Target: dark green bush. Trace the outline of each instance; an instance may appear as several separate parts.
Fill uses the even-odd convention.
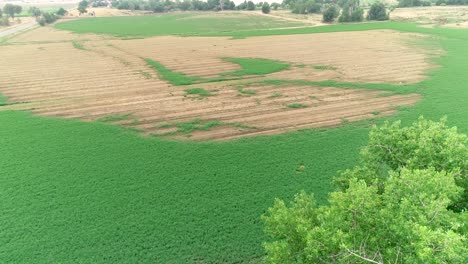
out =
[[[270,13],[270,6],[268,2],[264,2],[262,6],[262,13],[266,14]]]
[[[377,2],[372,4],[369,11],[367,15],[367,19],[370,20],[375,20],[379,21],[388,20],[389,18],[386,8],[384,4],[380,2]]]
[[[60,8],[60,9],[56,11],[56,14],[60,16],[64,16],[67,12],[68,11],[63,8]]]
[[[357,4],[355,3],[358,1],[352,1],[344,7],[340,17],[338,20],[340,23],[353,22],[360,22],[365,19],[364,18],[364,10]]]
[[[329,5],[324,8],[323,15],[323,22],[330,23],[334,21],[339,14],[339,10],[338,6],[334,5]]]

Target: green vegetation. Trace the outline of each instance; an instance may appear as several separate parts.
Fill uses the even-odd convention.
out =
[[[336,67],[323,65],[315,65],[313,66],[312,67],[312,68],[322,70],[336,70]]]
[[[246,58],[223,58],[226,60],[240,65],[241,69],[233,72],[227,72],[220,74],[220,77],[214,78],[205,78],[188,76],[182,73],[172,71],[160,63],[156,61],[146,58],[145,61],[156,70],[161,78],[168,81],[173,85],[179,86],[180,85],[187,85],[200,83],[215,82],[240,79],[240,77],[247,75],[260,75],[267,74],[287,69],[289,69],[290,65],[285,63],[275,61],[266,59]]]
[[[150,59],[145,59],[146,62],[151,66],[156,69],[158,73],[161,78],[168,81],[172,84],[177,86],[178,85],[189,85],[195,83],[200,83],[202,79],[198,77],[190,77],[182,73],[175,72],[168,69],[165,66],[158,62]]]
[[[95,121],[99,122],[113,122],[117,121],[126,120],[130,119],[132,115],[132,113],[128,113],[130,114],[118,115],[113,115],[100,118]]]
[[[0,95],[0,106],[7,105],[7,98],[1,94]]]
[[[373,20],[382,21],[387,20],[389,19],[389,15],[386,8],[385,4],[381,2],[376,2],[372,4],[368,12],[367,16],[367,20]]]
[[[138,70],[138,74],[139,73],[146,79],[152,79],[152,75],[151,74],[147,72],[142,70]]]
[[[336,128],[298,131],[282,135],[248,138],[226,142],[181,142],[141,137],[136,134],[112,125],[39,117],[21,111],[0,111],[0,158],[2,162],[0,204],[4,229],[0,238],[0,259],[7,263],[85,262],[150,262],[163,263],[226,262],[230,263],[259,262],[264,255],[261,241],[266,241],[259,215],[272,205],[274,198],[290,201],[299,190],[314,194],[318,206],[326,203],[334,172],[355,166],[359,160],[358,149],[366,144],[371,123],[382,123],[383,118],[347,124]],[[468,108],[466,104],[468,76],[467,48],[468,30],[437,28],[421,28],[414,24],[383,22],[277,30],[255,30],[243,32],[216,32],[212,34],[245,37],[259,35],[298,34],[379,29],[389,29],[433,35],[437,44],[446,51],[437,62],[441,67],[430,72],[430,78],[415,85],[380,85],[383,90],[401,92],[413,91],[422,94],[422,99],[416,106],[401,108],[398,115],[386,119],[402,119],[402,125],[410,124],[422,114],[428,119],[437,119],[446,114],[449,118],[449,126],[457,125],[460,132],[468,133]],[[363,85],[328,82],[346,87],[377,89],[379,84]],[[357,182],[355,190],[368,194],[370,189]],[[450,178],[435,172],[433,178],[450,182]],[[440,188],[453,188],[452,184],[444,184]],[[138,27],[129,23],[127,30]],[[394,187],[400,183],[395,179]],[[415,210],[416,218],[420,211]]]
[[[328,205],[318,207],[313,197],[304,192],[298,193],[288,208],[282,200],[277,199],[274,206],[263,217],[266,232],[275,240],[264,245],[267,252],[267,263],[318,263],[322,262],[351,263],[363,263],[363,259],[371,263],[453,263],[466,263],[468,259],[468,245],[465,240],[468,229],[465,225],[468,215],[462,211],[467,209],[468,201],[468,152],[466,135],[458,133],[456,128],[449,129],[443,120],[439,123],[425,120],[421,118],[410,127],[402,128],[399,121],[393,124],[386,123],[381,127],[374,127],[371,131],[368,145],[361,151],[360,164],[353,169],[343,172],[337,179],[341,190],[330,193]]]
[[[238,87],[237,90],[241,95],[256,95],[257,93],[257,91],[253,90],[247,90],[241,87]]]
[[[282,97],[282,94],[278,92],[275,92],[270,96],[267,98],[275,98]]]
[[[85,50],[87,49],[83,46],[83,44],[76,41],[72,41],[72,44],[76,49]]]
[[[241,129],[255,129],[255,127],[239,123],[229,123],[223,122],[216,120],[203,120],[197,118],[187,122],[171,123],[162,124],[158,128],[162,129],[167,128],[177,128],[177,130],[173,132],[169,132],[162,134],[155,134],[158,136],[166,136],[170,135],[183,134],[190,137],[192,132],[197,131],[208,131],[215,127],[224,126],[230,126],[235,127]]]
[[[189,88],[191,89],[186,89],[185,91],[187,95],[198,95],[200,97],[205,97],[212,96],[213,94],[206,90],[202,88]]]
[[[237,71],[224,73],[223,75],[233,76],[256,75],[263,75],[272,73],[288,69],[290,69],[290,65],[287,63],[267,59],[251,58],[224,58],[224,60],[234,63],[238,64],[242,69]]]
[[[422,88],[421,84],[401,85],[386,84],[370,83],[353,83],[333,81],[318,81],[296,80],[280,80],[268,79],[263,81],[254,83],[249,83],[249,85],[262,85],[266,84],[271,85],[276,85],[281,87],[285,87],[293,85],[305,85],[327,87],[332,87],[346,89],[363,89],[376,90],[391,91],[391,93],[385,93],[386,97],[393,94],[406,94],[410,93],[417,92]]]
[[[59,29],[68,30],[79,33],[88,33],[109,34],[119,36],[148,36],[171,35],[201,35],[226,33],[240,31],[244,31],[249,28],[264,29],[291,27],[301,26],[305,24],[294,22],[289,22],[264,16],[255,16],[239,13],[234,16],[218,16],[212,13],[208,16],[204,13],[194,13],[167,14],[156,16],[136,16],[118,17],[96,18],[83,19],[63,22],[54,26]]]
[[[307,105],[300,103],[290,103],[292,104],[287,104],[287,107],[290,108],[295,108],[293,109],[302,108],[306,108],[307,106]]]
[[[177,129],[176,133],[189,134],[195,131],[199,130],[206,131],[210,130],[215,127],[223,125],[220,121],[214,120],[213,121],[203,120],[197,118],[187,122],[173,123],[167,123],[160,126],[159,128],[167,128],[176,127]],[[173,133],[167,133],[170,134],[175,134]]]

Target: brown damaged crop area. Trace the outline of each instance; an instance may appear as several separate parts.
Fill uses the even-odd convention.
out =
[[[19,36],[0,49],[0,55],[9,65],[0,74],[0,92],[6,96],[11,104],[1,108],[27,110],[39,115],[94,121],[98,120],[139,129],[143,135],[156,135],[180,139],[212,140],[224,140],[248,136],[282,133],[299,129],[335,126],[345,123],[373,117],[393,114],[399,106],[413,105],[421,98],[415,94],[382,96],[385,91],[358,89],[344,89],[303,85],[268,85],[261,82],[265,79],[326,80],[378,83],[416,83],[424,78],[424,72],[433,67],[428,62],[431,55],[426,51],[407,44],[413,39],[422,38],[418,35],[384,31],[334,33],[303,35],[258,37],[236,40],[225,38],[199,38],[159,37],[144,39],[122,40],[102,36],[82,35],[75,37],[48,29],[42,32],[49,35],[50,42],[33,43],[27,36],[37,34],[32,31]],[[292,64],[292,69],[264,76],[249,78],[250,85],[241,80],[182,86],[173,86],[158,77],[154,69],[148,66],[142,58],[150,58],[160,62],[168,68],[191,76],[212,77],[220,73],[239,69],[238,65],[227,62],[221,57],[248,57],[280,60]],[[202,88],[209,96],[189,94],[186,89]],[[72,41],[79,42],[82,50],[73,45]],[[327,65],[319,70],[318,65]]]

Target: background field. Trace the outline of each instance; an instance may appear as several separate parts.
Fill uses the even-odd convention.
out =
[[[41,117],[18,111],[0,111],[0,200],[0,230],[0,259],[5,262],[148,262],[171,263],[189,262],[212,263],[240,263],[259,262],[263,254],[261,242],[265,240],[259,216],[272,204],[275,197],[288,199],[301,189],[313,192],[321,203],[331,189],[330,180],[337,170],[352,166],[356,161],[358,150],[366,141],[370,125],[384,121],[379,119],[350,123],[337,128],[308,130],[273,136],[241,139],[227,142],[181,142],[141,137],[131,131],[110,125]],[[434,120],[447,114],[450,125],[457,125],[461,132],[468,133],[467,83],[468,53],[466,46],[468,30],[420,28],[413,24],[395,23],[376,23],[376,24],[342,25],[317,28],[264,30],[243,32],[232,32],[230,36],[245,37],[261,35],[309,34],[323,32],[356,31],[379,29],[389,29],[426,34],[432,38],[431,44],[443,49],[444,53],[436,62],[440,67],[429,72],[429,78],[414,85],[413,89],[423,97],[416,106],[401,108],[399,114],[389,119],[402,119],[405,124],[413,121],[421,114]],[[0,107],[10,109],[12,104]]]
[[[238,12],[214,14],[199,13],[170,14],[150,16],[114,17],[84,19],[64,22],[56,25],[57,29],[70,30],[79,33],[87,33],[110,34],[118,36],[145,36],[174,35],[204,35],[212,33],[217,34],[224,32],[234,32],[254,29],[266,29],[284,27],[293,27],[304,26],[302,22],[285,21],[243,12]]]

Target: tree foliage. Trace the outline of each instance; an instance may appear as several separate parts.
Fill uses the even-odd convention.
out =
[[[324,8],[323,15],[323,22],[330,23],[334,21],[338,16],[340,11],[338,6],[334,5],[328,5],[328,6]]]
[[[427,121],[422,118],[410,127],[404,127],[398,122],[373,128],[370,134],[369,144],[361,152],[361,163],[354,169],[342,173],[339,178],[340,189],[330,194],[328,205],[318,206],[313,196],[302,192],[296,196],[288,207],[284,201],[276,199],[274,206],[262,217],[265,224],[265,231],[273,240],[264,244],[267,254],[267,263],[468,263],[468,247],[466,241],[468,215],[465,211],[455,212],[452,208],[454,203],[461,200],[466,189],[460,181],[466,178],[467,160],[466,135],[459,134],[455,128],[447,128],[445,118],[438,122]]]
[[[3,8],[3,13],[7,14],[7,15],[13,19],[14,19],[15,15],[16,14],[20,14],[22,11],[22,7],[18,5],[10,4],[6,4]]]
[[[248,1],[247,4],[247,8],[246,6],[247,10],[251,10],[249,11],[255,10],[256,6],[255,5],[252,1]]]
[[[376,2],[372,4],[368,12],[367,17],[368,20],[375,20],[380,21],[387,20],[389,19],[389,15],[385,6],[386,5],[381,2]]]
[[[300,14],[319,13],[320,13],[322,7],[321,2],[317,2],[314,0],[297,0],[293,2],[291,2],[292,12],[293,13]]]
[[[89,3],[85,0],[81,0],[83,1],[79,2],[78,8],[77,8],[80,14],[87,13],[87,8]]]
[[[28,13],[33,17],[38,18],[40,15],[41,17],[42,11],[38,8],[33,6],[29,8]]]
[[[270,13],[270,6],[268,2],[264,2],[262,6],[262,13],[266,14]]]
[[[464,195],[457,201],[454,201],[453,206],[456,211],[466,210],[468,206],[468,158],[467,138],[466,135],[458,133],[456,127],[450,128],[446,125],[446,117],[437,122],[426,120],[422,117],[419,120],[408,127],[402,127],[400,122],[395,122],[391,124],[387,122],[382,127],[374,127],[370,133],[368,145],[361,150],[360,157],[360,164],[354,168],[343,172],[335,181],[338,187],[342,190],[347,189],[347,180],[354,177],[365,180],[370,185],[377,185],[381,191],[384,188],[383,183],[388,174],[387,170],[397,171],[401,168],[416,169],[421,169],[434,168],[438,171],[446,171],[454,175],[457,185],[465,189]]]
[[[65,8],[61,8],[57,10],[56,13],[57,15],[62,16],[63,16],[68,13],[67,10],[63,9]]]
[[[363,20],[364,16],[364,11],[360,6],[359,0],[349,0],[344,5],[342,13],[340,17],[339,18],[339,22],[360,22]]]

